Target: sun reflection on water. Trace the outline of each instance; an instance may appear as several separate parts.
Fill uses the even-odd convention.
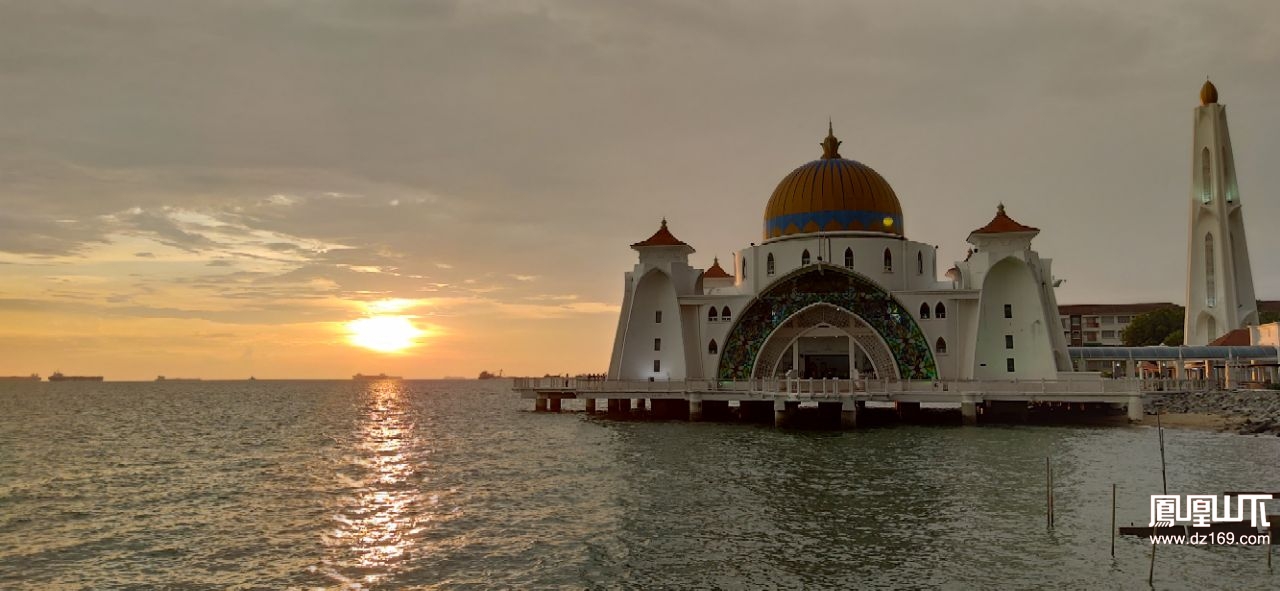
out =
[[[350,438],[350,447],[336,476],[346,493],[337,504],[333,527],[323,538],[331,556],[325,561],[326,573],[345,588],[360,589],[382,582],[404,568],[412,554],[429,517],[423,510],[423,497],[415,477],[420,463],[420,446],[403,381],[380,381],[368,383],[362,395],[363,410],[362,420]]]

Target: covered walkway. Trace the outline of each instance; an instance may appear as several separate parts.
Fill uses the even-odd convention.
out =
[[[1269,383],[1279,382],[1280,348],[1269,346],[1215,346],[1080,347],[1069,347],[1070,358],[1077,371],[1098,371],[1117,378],[1130,377],[1145,378],[1198,379],[1215,381],[1223,387],[1259,387]]]

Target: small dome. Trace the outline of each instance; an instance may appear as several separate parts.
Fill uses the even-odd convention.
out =
[[[823,232],[856,231],[903,235],[903,222],[901,206],[892,188],[882,176],[870,167],[859,162],[842,158],[838,152],[839,142],[829,126],[828,136],[821,144],[824,151],[822,158],[803,165],[791,172],[778,184],[767,205],[764,217],[764,236],[766,240],[790,235]]]
[[[1200,97],[1202,105],[1215,104],[1218,102],[1218,93],[1214,84],[1207,79],[1200,91]]]

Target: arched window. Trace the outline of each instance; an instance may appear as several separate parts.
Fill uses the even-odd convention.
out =
[[[1202,194],[1201,198],[1203,204],[1209,204],[1212,200],[1212,179],[1211,154],[1209,148],[1205,147],[1202,151]]]
[[[708,322],[716,322],[718,319],[718,313],[716,308],[713,305],[708,312]]]
[[[885,248],[883,256],[884,261],[884,270],[887,272],[891,272],[893,268],[893,263],[892,254],[889,248]]]
[[[731,320],[731,312],[729,306],[723,306],[721,313],[721,321],[727,322]]]
[[[747,262],[745,258],[746,257],[742,257],[741,262],[741,270],[740,277],[745,280],[747,276]]]
[[[709,342],[708,349],[708,353],[714,355],[718,353],[718,346],[715,340],[713,339]]]
[[[1223,179],[1224,190],[1227,202],[1231,204],[1234,200],[1235,194],[1233,190],[1234,171],[1232,169],[1231,162],[1228,160],[1225,145],[1221,149],[1221,155],[1220,160]]]
[[[921,276],[924,272],[924,261],[922,252],[918,251],[917,254],[917,274]]]
[[[920,307],[920,319],[930,319],[930,306],[926,303],[922,303]]]
[[[1206,232],[1205,239],[1205,264],[1206,290],[1206,305],[1211,308],[1216,305],[1215,265],[1214,256],[1214,246],[1212,234]]]
[[[844,255],[844,266],[847,268],[853,268],[854,264],[853,252],[851,248],[846,248]]]
[[[810,263],[810,254],[807,249],[802,252],[801,258],[801,262],[802,266],[809,265]]]
[[[767,275],[772,276],[775,272],[775,263],[773,254],[769,253],[767,256],[766,269],[767,267]]]
[[[946,309],[943,303],[939,301],[935,308],[935,312],[934,316],[938,319],[942,319],[946,318]]]
[[[935,349],[936,353],[941,354],[947,354],[947,344],[945,340],[940,336],[936,341],[935,345]]]

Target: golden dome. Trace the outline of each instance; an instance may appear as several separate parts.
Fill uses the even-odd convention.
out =
[[[1218,93],[1216,87],[1207,79],[1200,91],[1200,97],[1202,105],[1215,104],[1218,102]]]
[[[829,134],[821,144],[824,151],[822,158],[803,165],[788,174],[776,187],[767,205],[764,217],[764,236],[766,240],[789,235],[822,232],[857,231],[903,235],[902,208],[892,188],[879,173],[862,163],[840,157],[838,149],[841,142],[835,138],[829,125]]]

